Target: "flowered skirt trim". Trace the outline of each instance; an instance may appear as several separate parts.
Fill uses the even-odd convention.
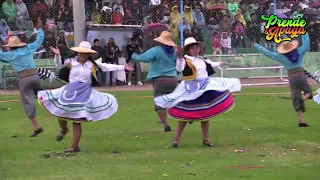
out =
[[[43,107],[51,114],[56,117],[66,120],[71,120],[77,122],[87,122],[104,120],[115,114],[118,109],[118,105],[117,101],[115,97],[109,94],[100,92],[94,89],[93,88],[90,97],[90,102],[83,104],[60,104],[59,97],[65,87],[62,87],[57,89],[51,90],[47,90],[38,92],[38,100],[42,107]]]
[[[168,110],[169,116],[180,121],[207,121],[211,118],[218,116],[229,111],[234,107],[234,103],[233,98],[231,94],[228,90],[222,92],[211,90],[203,93],[201,96],[194,100],[189,101],[185,101],[180,103],[174,107]]]

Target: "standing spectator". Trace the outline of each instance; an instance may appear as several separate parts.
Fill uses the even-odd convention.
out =
[[[140,54],[140,49],[136,39],[135,38],[131,38],[131,44],[127,45],[127,50],[129,61],[133,60],[131,58],[134,53]],[[140,62],[138,62],[132,61],[134,62],[129,62],[134,64],[135,77],[135,81],[137,85],[143,85],[143,83],[141,81],[141,69]],[[132,79],[132,75],[133,71],[129,71],[128,74],[128,85],[130,86],[132,85],[131,81]]]
[[[193,26],[194,22],[193,14],[191,8],[192,7],[186,6],[184,8],[184,20],[186,20],[186,23],[190,25],[191,26]]]
[[[234,0],[230,0],[230,2],[228,4],[228,9],[233,17],[234,16],[236,15],[237,8],[238,10],[239,8],[238,2],[237,2]]]
[[[140,21],[142,21],[142,20],[144,16],[143,9],[143,5],[137,0],[132,0],[132,5],[131,10],[134,18]]]
[[[106,63],[114,64],[118,64],[117,60],[118,60],[117,54],[116,52],[120,50],[118,46],[116,44],[114,40],[114,38],[109,38],[109,40],[106,46],[105,45],[106,59]],[[111,86],[116,86],[116,72],[114,71],[110,72],[106,72],[106,85]]]
[[[240,47],[239,45],[241,44],[243,48],[245,47],[244,36],[244,32],[245,28],[243,24],[240,20],[240,16],[238,15],[234,16],[235,20],[232,25],[233,37],[234,47],[237,48],[235,47]]]
[[[172,6],[172,12],[170,14],[170,29],[172,33],[174,43],[175,42],[177,42],[179,38],[179,28],[180,20],[181,16],[180,18],[180,13],[178,11],[178,6],[174,6],[173,8]]]
[[[15,6],[17,14],[16,19],[16,25],[18,29],[27,29],[27,20],[29,19],[29,15],[27,7],[23,1],[24,0],[16,0],[16,2]]]
[[[66,3],[65,0],[60,0],[60,4],[58,6],[58,11],[57,9],[58,14],[57,21],[59,29],[69,32],[73,32],[73,26],[72,21],[73,23],[73,18],[72,9],[68,6],[70,5]]]
[[[93,58],[96,59],[102,58],[102,63],[105,63],[105,54],[106,54],[104,49],[100,46],[100,42],[99,39],[94,39],[93,45],[94,44],[91,49],[97,52],[97,56]],[[105,77],[105,74],[106,73],[98,71],[100,72],[97,72],[98,80],[100,85],[104,85],[103,81],[104,82],[105,82],[103,77]]]
[[[115,12],[112,13],[112,23],[117,25],[122,24],[122,20],[123,16],[121,13],[119,8],[117,8],[116,7]]]
[[[230,35],[226,32],[224,32],[222,33],[221,42],[221,49],[223,54],[231,54],[231,39]]]
[[[251,43],[252,47],[254,43],[259,43],[261,36],[260,29],[260,25],[256,19],[256,17],[254,13],[251,13],[250,18],[250,20],[247,25],[246,35],[248,36],[252,44]]]
[[[243,23],[244,26],[246,26],[246,21],[242,13],[242,11],[243,10],[239,9],[237,10],[237,14],[235,14],[239,16],[239,21]]]
[[[196,6],[196,9],[194,13],[193,11],[193,16],[195,24],[198,26],[204,26],[205,24],[205,20],[204,15],[201,11],[201,7],[200,6]]]
[[[15,22],[16,13],[15,4],[14,5],[13,0],[5,0],[5,1],[2,5],[2,15],[3,13],[5,20],[9,23],[7,24]]]
[[[116,1],[112,9],[114,10],[112,11],[117,11],[117,8],[119,8],[119,10],[123,17],[124,15],[124,10],[122,5],[121,4],[122,0],[116,0]]]

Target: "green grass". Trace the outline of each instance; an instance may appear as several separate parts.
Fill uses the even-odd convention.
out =
[[[41,108],[38,108],[38,119],[46,131],[37,138],[30,138],[31,124],[24,114],[20,103],[0,103],[0,106],[10,107],[10,110],[0,110],[0,180],[10,179],[33,180],[141,180],[169,179],[176,180],[209,180],[250,179],[254,180],[263,179],[270,180],[283,179],[304,179],[308,180],[319,179],[320,173],[319,167],[320,157],[320,129],[319,110],[320,106],[311,101],[307,103],[307,112],[304,117],[312,126],[308,128],[298,128],[296,116],[293,110],[289,99],[280,99],[275,95],[248,95],[235,97],[236,105],[234,110],[211,121],[210,134],[211,140],[214,144],[213,148],[202,147],[201,131],[200,124],[196,123],[187,126],[183,134],[178,150],[170,147],[174,133],[164,133],[161,125],[157,123],[158,119],[153,109],[153,102],[151,98],[131,98],[135,96],[149,96],[152,92],[115,92],[119,105],[119,111],[111,118],[101,122],[84,124],[81,145],[82,152],[70,158],[41,158],[42,154],[52,151],[56,152],[70,146],[72,138],[72,133],[68,134],[65,140],[61,142],[56,142],[55,137],[59,131],[57,121]],[[250,88],[244,90],[240,94],[278,92],[287,92],[288,88]],[[263,168],[243,170],[235,168],[229,166],[263,166]],[[1,96],[0,100],[17,99],[20,96]],[[174,130],[177,124],[175,120],[170,120],[171,124]],[[243,149],[243,153],[235,153],[235,149]],[[19,136],[16,138],[10,138],[15,135]],[[119,154],[112,153],[119,150]],[[264,157],[258,156],[260,154],[266,155]],[[168,177],[162,177],[164,173]]]

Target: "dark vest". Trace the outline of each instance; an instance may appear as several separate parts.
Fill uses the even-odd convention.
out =
[[[183,71],[182,72],[184,80],[194,80],[196,77],[196,69],[194,65],[193,65],[191,60],[186,58],[185,57],[186,65]],[[215,72],[213,68],[210,64],[205,61],[204,61],[206,65],[206,69],[208,74],[208,76],[210,76],[214,74],[215,74]]]
[[[69,82],[69,79],[70,71],[72,67],[71,63],[70,65],[69,63],[67,66],[61,69],[60,70],[58,74],[58,77],[63,80],[67,82]],[[92,68],[92,73],[91,78],[92,84],[90,85],[94,86],[92,87],[99,86],[99,83],[97,79],[97,69],[95,65],[93,65]]]

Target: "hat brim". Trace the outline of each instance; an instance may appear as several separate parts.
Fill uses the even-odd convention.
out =
[[[183,47],[184,54],[187,54],[187,52],[192,45],[198,45],[203,48],[204,46],[205,45],[201,42],[195,42],[188,44]]]
[[[299,44],[300,43],[296,40],[291,40],[293,41],[289,42],[293,44],[291,48],[289,49],[284,49],[283,44],[282,42],[277,48],[277,52],[280,54],[286,54],[291,52],[296,49],[297,49],[297,48]]]
[[[154,41],[155,41],[168,46],[176,47],[176,45],[172,40],[170,41],[163,39],[160,35],[160,37],[154,39]]]
[[[79,53],[94,54],[98,53],[97,52],[89,48],[81,47],[71,47],[73,48],[69,48],[73,51]]]
[[[21,43],[16,45],[10,44],[2,45],[2,47],[11,47],[9,48],[18,47],[23,47],[27,45],[26,43]]]

